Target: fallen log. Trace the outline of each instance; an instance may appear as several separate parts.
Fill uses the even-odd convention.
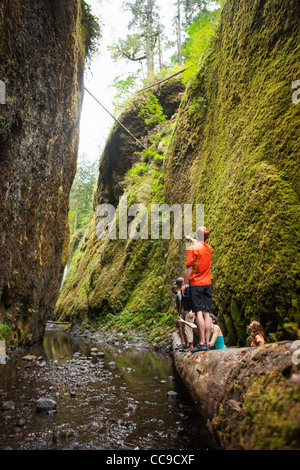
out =
[[[187,389],[194,401],[198,411],[205,420],[209,429],[218,446],[225,449],[264,450],[300,450],[300,370],[299,361],[294,360],[293,349],[293,342],[287,341],[269,344],[256,348],[232,348],[193,353],[184,353],[175,349],[176,345],[180,343],[179,334],[173,333],[173,355],[176,368]]]

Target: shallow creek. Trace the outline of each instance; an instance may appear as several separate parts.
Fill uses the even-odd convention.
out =
[[[148,349],[126,348],[104,344],[100,344],[70,336],[67,332],[46,330],[43,343],[13,354],[6,364],[0,366],[0,449],[25,450],[131,450],[135,449],[168,450],[204,450],[213,448],[208,432],[195,410],[194,405],[174,368],[172,356]],[[37,401],[42,397],[49,397],[56,402],[56,410],[45,412],[37,411]],[[37,360],[23,359],[28,355],[35,355]]]

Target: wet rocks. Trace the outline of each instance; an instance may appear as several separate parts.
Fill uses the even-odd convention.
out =
[[[5,401],[4,403],[3,401],[2,408],[1,406],[2,411],[13,411],[15,409],[15,405],[13,401]]]
[[[116,346],[120,346],[124,349],[152,349],[168,353],[172,353],[172,345],[170,340],[159,342],[150,343],[145,332],[135,331],[130,331],[125,333],[112,329],[108,331],[103,330],[95,332],[90,331],[89,329],[81,330],[80,326],[75,325],[70,329],[70,334],[75,337],[80,337],[94,341],[99,344],[103,343]],[[99,351],[98,353],[91,350],[91,355],[99,355]]]
[[[18,428],[25,426],[26,422],[27,421],[23,418],[20,418],[17,423],[17,427],[20,427]]]
[[[45,361],[42,357],[35,359],[25,355],[26,360],[30,365],[30,374],[38,377],[42,375],[49,383],[48,392],[55,398],[66,395],[73,397],[76,395],[76,389],[81,388],[86,388],[91,383],[99,381],[100,376],[105,372],[103,370],[104,366],[103,353],[94,347],[88,356],[80,352],[75,352],[71,358],[65,361],[55,360]],[[47,395],[47,390],[39,390],[39,395],[43,396]]]
[[[45,397],[41,397],[43,398],[38,399],[36,404],[36,408],[38,412],[44,412],[55,411],[56,409],[57,404],[56,401],[50,398]]]
[[[37,360],[37,356],[33,355],[27,355],[22,358],[24,361],[35,361]]]
[[[81,339],[70,344],[70,348],[51,348],[51,360],[48,355],[49,348],[44,350],[43,356],[39,356],[41,350],[36,348],[26,352],[22,351],[18,353],[18,361],[10,361],[14,385],[7,383],[7,390],[0,383],[0,419],[5,421],[4,426],[0,426],[0,440],[3,448],[9,446],[14,449],[25,450],[91,449],[126,448],[131,449],[135,446],[142,448],[156,444],[172,434],[176,438],[178,427],[177,420],[183,419],[178,411],[177,399],[168,401],[167,391],[174,389],[169,375],[165,373],[161,355],[157,356],[143,351],[123,351],[121,347],[101,346],[94,341],[90,342]],[[3,412],[1,400],[14,400],[15,410]],[[22,359],[35,354],[37,359]],[[149,354],[150,360],[149,367],[145,361]],[[169,358],[166,362],[169,372]],[[111,361],[116,367],[110,366]],[[175,425],[175,434],[172,430]],[[56,342],[61,346],[62,342]]]
[[[169,398],[176,398],[178,395],[179,394],[175,391],[170,390],[170,391],[167,392],[168,399]]]

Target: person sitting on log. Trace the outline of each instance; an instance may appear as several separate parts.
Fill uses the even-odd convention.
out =
[[[217,323],[217,318],[214,314],[210,313],[210,316],[212,324],[212,332],[210,338],[209,345],[210,349],[214,350],[219,349],[226,349],[226,348],[223,335],[220,327]]]
[[[256,347],[264,345],[264,334],[262,326],[258,321],[253,321],[249,326],[249,327],[251,331],[251,341],[252,339],[251,347]]]
[[[210,350],[225,349],[226,349],[226,345],[225,344],[223,334],[218,324],[217,326],[217,319],[215,315],[211,313],[210,312],[211,326],[211,333],[209,342],[209,346]],[[180,318],[180,322],[186,324],[192,328],[197,329],[197,326],[193,323],[188,322]]]

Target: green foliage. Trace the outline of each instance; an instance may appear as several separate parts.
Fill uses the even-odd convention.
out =
[[[129,190],[136,189],[136,185],[142,184],[147,180],[150,184],[150,188],[153,194],[152,202],[158,203],[157,198],[160,200],[164,193],[163,176],[163,169],[162,165],[164,160],[164,156],[151,149],[147,150],[144,149],[140,154],[141,162],[136,164],[131,168],[127,172],[124,178],[122,185],[125,189]]]
[[[189,37],[185,42],[183,49],[183,54],[185,58],[185,65],[190,67],[183,73],[183,79],[185,83],[193,79],[199,70],[199,66],[203,61],[209,52],[212,39],[215,37],[219,22],[220,12],[222,10],[215,10],[213,11],[208,11],[200,15],[197,21],[190,26],[187,30]]]
[[[162,31],[156,0],[135,0],[135,2],[125,1],[124,6],[125,10],[130,11],[132,16],[131,20],[129,21],[128,28],[130,30],[134,30],[133,34],[127,34],[126,39],[119,39],[117,43],[113,44],[110,48],[112,52],[112,58],[117,61],[121,58],[135,62],[147,61],[147,73],[148,77],[151,77],[153,72],[153,56]]]
[[[212,2],[208,0],[179,0],[181,6],[183,11],[184,20],[183,25],[187,28],[198,20],[200,15],[209,11],[207,7],[211,7],[214,4],[218,4],[221,2],[217,1]]]
[[[125,186],[129,186],[133,184],[135,184],[142,180],[144,175],[147,173],[149,173],[149,169],[146,163],[144,161],[133,166],[126,174],[124,180]]]
[[[191,116],[199,114],[200,110],[206,108],[207,106],[205,103],[205,99],[202,97],[197,96],[199,97],[194,97],[192,103],[189,108],[188,110],[188,114]]]
[[[11,327],[5,324],[1,323],[0,324],[0,339],[7,342],[10,338],[10,335],[12,331]]]
[[[91,220],[93,213],[93,195],[96,182],[97,168],[97,164],[94,162],[92,163],[85,161],[85,155],[80,161],[79,159],[77,171],[70,193],[70,203],[69,220],[71,232],[72,233],[86,226]]]
[[[164,160],[164,156],[160,154],[157,153],[157,152],[150,149],[146,150],[147,149],[144,149],[141,154],[141,161],[148,163],[152,161],[158,163],[158,162],[162,162]]]
[[[148,97],[145,103],[141,104],[141,109],[138,115],[144,117],[145,123],[148,126],[155,127],[157,124],[166,123],[166,117],[163,112],[163,109],[159,102],[158,98],[152,93],[148,91]]]
[[[132,95],[137,89],[142,87],[142,82],[140,74],[142,69],[138,69],[135,73],[131,73],[125,78],[120,76],[116,77],[113,81],[110,87],[115,89],[116,93],[114,99],[115,112],[117,113],[121,111],[125,103]]]
[[[82,22],[81,29],[84,41],[85,47],[85,53],[87,62],[89,63],[94,55],[98,52],[99,42],[102,36],[101,30],[101,26],[99,20],[96,16],[92,14],[91,10],[91,6],[86,3],[85,0],[80,0],[82,13]]]
[[[113,60],[117,62],[120,58],[127,59],[133,61],[140,62],[146,58],[145,46],[145,39],[140,34],[134,33],[136,34],[128,34],[125,39],[120,39],[115,43],[107,47],[111,52],[111,56]]]

